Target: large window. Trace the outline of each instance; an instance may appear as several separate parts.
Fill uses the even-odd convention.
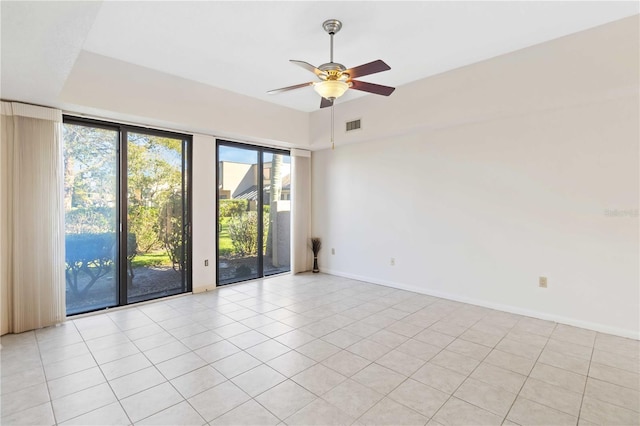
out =
[[[65,117],[64,130],[65,204],[66,286],[67,314],[70,315],[190,291],[190,218],[188,181],[190,136]]]
[[[288,152],[272,149],[252,146],[223,141],[218,142],[218,284],[226,284],[290,271],[290,221],[291,217],[290,186],[290,157]]]

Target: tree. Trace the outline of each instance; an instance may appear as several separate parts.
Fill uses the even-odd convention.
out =
[[[84,209],[88,211],[95,208],[102,208],[102,212],[115,208],[116,198],[116,172],[118,135],[116,131],[80,125],[66,124],[63,126],[64,146],[64,207],[69,219],[84,220],[81,214],[68,216],[75,209]],[[107,217],[104,223],[104,228],[91,232],[111,232],[115,226],[114,217]],[[67,224],[73,227],[74,223],[67,220]]]
[[[162,208],[159,220],[160,238],[172,262],[173,269],[177,271],[183,269],[184,253],[183,222],[183,215],[182,198],[179,193],[173,193],[167,200]]]
[[[128,197],[128,222],[129,232],[136,234],[138,245],[142,253],[162,248],[164,243],[160,227],[161,209],[174,194],[181,191],[182,180],[182,141],[176,139],[157,137],[143,134],[129,133],[127,149],[128,168],[127,173]]]
[[[115,232],[115,212],[117,192],[118,131],[109,129],[67,123],[63,126],[64,144],[64,204],[67,217],[67,233],[98,232]],[[181,189],[182,157],[182,140],[129,132],[127,143],[127,161],[128,209],[129,231],[136,234],[140,250],[145,252],[162,247],[158,225],[160,209],[172,193]]]
[[[66,123],[63,127],[64,145],[64,181],[65,231],[68,247],[66,260],[68,289],[77,297],[83,297],[98,280],[111,272],[117,252],[116,237],[117,232],[118,170],[120,135],[118,130],[105,129],[92,126]],[[130,260],[139,253],[166,247],[175,266],[181,267],[182,257],[174,255],[179,251],[175,247],[182,244],[182,233],[178,234],[179,240],[175,240],[174,229],[181,228],[182,209],[169,209],[169,222],[176,225],[171,228],[172,234],[168,237],[167,226],[161,234],[160,215],[162,208],[172,201],[173,194],[182,193],[182,169],[183,165],[182,140],[129,132],[126,143],[127,159],[127,195],[128,223],[127,254],[129,279],[134,278]]]

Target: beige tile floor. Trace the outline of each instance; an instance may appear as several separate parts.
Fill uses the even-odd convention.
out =
[[[640,342],[591,331],[357,281],[320,274],[283,276],[221,288],[208,293],[186,296],[70,320],[63,325],[1,338],[1,424],[6,425],[82,425],[99,424],[122,425],[351,425],[385,424],[390,425],[636,425],[640,424]]]

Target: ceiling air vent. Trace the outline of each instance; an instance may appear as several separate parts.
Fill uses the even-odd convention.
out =
[[[347,122],[346,123],[346,132],[348,132],[361,129],[361,120],[359,119],[351,121]]]

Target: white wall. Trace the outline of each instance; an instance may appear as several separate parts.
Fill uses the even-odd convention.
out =
[[[551,319],[639,338],[638,216],[607,217],[605,211],[638,209],[638,16],[399,87],[390,98],[370,96],[335,106],[338,130],[344,121],[361,117],[364,129],[347,135],[337,130],[337,149],[313,152],[313,234],[323,237],[320,265],[322,270]],[[309,115],[83,51],[58,99],[65,105],[109,119],[130,121],[194,133],[193,172],[193,288],[195,293],[215,287],[215,138],[200,133],[279,146],[325,148],[329,145],[329,109]],[[536,287],[540,275],[549,277],[549,289]],[[389,266],[390,257],[396,258],[396,266]]]
[[[433,130],[541,111],[569,107],[611,99],[639,95],[639,16],[632,17],[554,40],[398,87],[390,97],[372,95],[348,102],[337,101],[335,108],[335,138],[337,146],[387,137],[408,134],[422,130]],[[312,112],[310,138],[314,150],[330,147],[330,108]],[[344,122],[362,118],[362,129],[346,134]]]
[[[126,121],[191,133],[214,134],[219,137],[271,145],[288,147],[308,144],[309,130],[309,117],[307,113],[280,106],[211,86],[160,72],[151,69],[88,52],[81,51],[59,97],[62,108],[71,111],[80,110],[103,118]]]
[[[426,81],[401,96],[412,108],[398,106],[385,112],[362,105],[343,105],[342,118],[351,118],[362,110],[363,126],[388,127],[377,140],[337,146],[336,151],[324,150],[313,152],[313,234],[324,238],[319,264],[323,271],[530,315],[635,338],[640,338],[639,246],[638,242],[639,144],[638,50],[637,21],[631,27],[627,21],[525,50]],[[474,79],[484,85],[469,92],[449,92],[456,102],[444,97],[437,118],[430,94],[471,84]],[[519,80],[527,100],[514,95],[510,82]],[[403,133],[394,118],[403,117],[412,129]],[[549,278],[549,288],[538,288],[538,276]],[[547,84],[534,78],[541,65]],[[617,62],[588,68],[608,58]],[[608,215],[610,211],[618,211],[622,216]],[[365,130],[356,138],[365,138]]]
[[[216,171],[216,141],[214,137],[195,134],[193,138],[192,205],[192,241],[193,247],[192,254],[193,258],[192,265],[192,285],[194,293],[210,290],[216,287],[216,189],[217,182]],[[205,260],[209,260],[209,266],[205,266]]]

